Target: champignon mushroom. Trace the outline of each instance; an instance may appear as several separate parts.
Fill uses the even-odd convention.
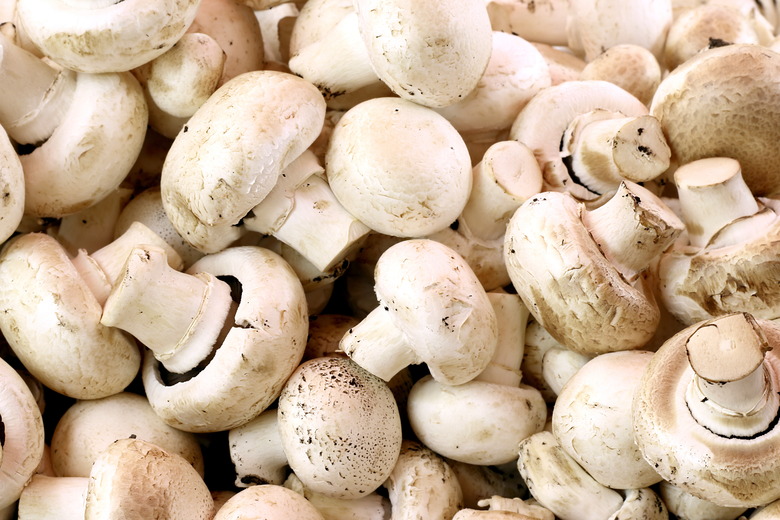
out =
[[[184,380],[169,385],[163,377],[163,371],[151,351],[147,351],[142,368],[143,383],[149,402],[166,423],[177,428],[194,432],[210,432],[226,430],[247,422],[267,408],[278,396],[284,383],[300,361],[305,347],[308,319],[304,294],[300,283],[290,267],[282,258],[266,249],[250,246],[229,248],[219,253],[204,256],[189,268],[187,274],[194,276],[205,272],[218,279],[233,280],[233,298],[238,300],[234,316],[224,324],[224,338],[203,368],[187,374]],[[169,310],[170,302],[161,301],[158,308],[162,316]],[[159,329],[158,334],[173,332]]]
[[[735,312],[750,312],[755,318],[772,319],[780,317],[780,295],[772,281],[779,269],[777,236],[780,231],[780,202],[772,199],[755,198],[743,179],[740,164],[736,160],[722,157],[695,160],[679,167],[674,174],[680,205],[680,211],[687,228],[687,240],[682,239],[662,255],[657,268],[660,292],[665,307],[685,325]]]
[[[4,242],[16,231],[23,217],[25,202],[24,173],[20,160],[5,130],[0,125],[0,243]]]
[[[250,487],[241,491],[226,501],[213,518],[213,520],[287,520],[293,518],[300,520],[324,520],[323,517],[311,503],[299,494],[282,486],[269,484]]]
[[[309,83],[290,74],[270,71],[257,71],[240,75],[222,86],[194,114],[173,142],[164,162],[160,183],[164,208],[175,229],[194,247],[209,254],[220,251],[238,239],[243,231],[236,224],[271,191],[282,171],[312,143],[319,133],[324,120],[325,105],[319,92]]]
[[[55,477],[36,474],[22,491],[18,504],[18,520],[35,520],[45,518],[57,518],[63,520],[84,520],[87,490],[89,481],[88,477]]]
[[[72,255],[76,256],[81,249],[91,254],[106,246],[126,231],[129,227],[124,228],[120,234],[114,234],[116,223],[120,213],[132,194],[132,189],[120,187],[110,193],[99,202],[81,211],[62,217],[57,228],[49,231],[63,246]]]
[[[615,84],[632,94],[644,104],[649,106],[656,89],[660,83],[662,74],[661,67],[656,57],[646,48],[638,45],[625,43],[616,45],[611,47],[588,62],[579,76],[579,80],[605,80]]]
[[[376,98],[359,104],[346,112],[336,124],[329,142],[325,163],[328,181],[339,202],[353,215],[370,228],[381,233],[402,237],[421,237],[440,231],[455,221],[467,202],[471,186],[471,160],[462,138],[448,121],[433,110],[399,98]]]
[[[23,489],[31,479],[42,459],[44,451],[44,428],[41,414],[35,399],[24,380],[4,359],[0,358],[0,434],[0,446],[0,511],[13,505],[19,498]]]
[[[496,349],[498,330],[495,313],[484,290],[468,264],[453,250],[435,241],[423,239],[413,239],[400,242],[387,249],[380,257],[376,265],[375,290],[380,304],[345,335],[340,344],[342,350],[359,365],[386,381],[408,365],[425,362],[433,378],[445,384],[456,385],[470,381],[487,366]]]
[[[746,44],[735,44],[702,51],[680,66],[663,79],[656,92],[650,109],[652,114],[660,121],[675,161],[679,164],[685,164],[706,157],[729,157],[737,160],[741,165],[745,181],[755,196],[772,196],[780,192],[777,167],[778,153],[774,144],[780,137],[775,107],[780,106],[780,90],[775,80],[780,72],[780,60],[776,53],[762,46]]]
[[[300,365],[287,381],[279,398],[278,423],[280,438],[290,466],[306,487],[318,493],[337,498],[357,498],[373,492],[390,476],[401,449],[402,436],[400,416],[394,397],[385,383],[345,357],[326,357],[307,361]]]
[[[158,1],[144,0],[70,2],[66,0],[17,0],[17,20],[24,32],[45,55],[66,68],[82,72],[97,73],[127,71],[153,59],[172,47],[194,20],[199,0],[175,0],[165,2],[164,7]]]
[[[303,496],[320,512],[325,520],[386,520],[388,511],[390,506],[387,498],[375,492],[359,498],[343,499],[335,498],[314,492],[304,486],[293,472],[284,483],[285,487]]]
[[[748,509],[744,507],[731,507],[721,506],[699,498],[664,480],[659,483],[658,490],[660,496],[670,513],[674,514],[678,518],[684,520],[736,520]]]
[[[666,341],[652,358],[635,393],[633,407],[633,422],[636,442],[645,459],[667,480],[697,497],[722,506],[747,507],[762,505],[778,498],[780,491],[772,484],[780,471],[776,455],[780,430],[775,427],[780,402],[778,398],[777,383],[780,359],[773,349],[780,340],[780,329],[773,323],[743,313],[724,316],[692,325]]]
[[[567,45],[566,22],[569,5],[568,0],[535,0],[531,2],[524,0],[487,0],[486,5],[492,26],[494,30],[518,35],[527,40],[560,47]]]
[[[288,461],[279,435],[278,424],[278,413],[276,407],[264,411],[253,419],[241,425],[231,429],[228,433],[228,442],[231,461],[235,469],[236,478],[234,485],[241,488],[259,484],[266,484],[283,485],[288,473]]]
[[[567,348],[585,354],[598,354],[606,352],[641,348],[653,335],[660,319],[660,313],[651,294],[642,288],[639,275],[683,230],[682,222],[659,198],[640,186],[624,181],[608,202],[593,210],[587,210],[568,193],[546,192],[529,199],[515,213],[508,226],[505,241],[505,260],[514,286],[536,321]]]

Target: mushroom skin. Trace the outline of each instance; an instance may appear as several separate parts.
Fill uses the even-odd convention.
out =
[[[652,101],[650,112],[660,121],[675,161],[681,164],[708,157],[731,157],[741,164],[745,181],[755,196],[772,197],[780,193],[780,179],[776,166],[780,157],[775,144],[780,138],[780,127],[776,124],[780,110],[780,89],[776,80],[780,71],[780,56],[764,46],[745,44],[734,44],[702,51],[678,67],[662,80]]]
[[[734,314],[691,325],[667,340],[653,356],[634,395],[632,415],[635,440],[644,457],[662,477],[690,494],[718,505],[732,507],[756,507],[770,502],[780,497],[780,490],[773,484],[780,474],[780,428],[776,427],[780,362],[776,347],[780,344],[780,326],[768,320],[756,320],[748,314]],[[742,408],[720,404],[704,393],[716,391],[721,398],[739,403]],[[713,378],[699,368],[693,369],[692,365],[725,375]],[[756,361],[758,365],[748,378],[736,374],[740,370],[750,372]],[[759,388],[744,387],[746,381]]]
[[[325,103],[317,89],[306,81],[291,74],[272,71],[253,71],[237,76],[220,87],[195,113],[174,140],[164,162],[160,180],[163,205],[174,227],[192,246],[206,253],[216,253],[236,241],[242,235],[242,228],[236,224],[271,191],[283,169],[308,148],[319,134],[324,122]]]
[[[1,196],[0,201],[0,243],[5,242],[15,232],[23,217],[25,201],[24,176],[22,164],[5,130],[0,125],[0,192]]]
[[[185,32],[194,19],[200,0],[165,0],[161,1],[141,0],[75,2],[64,0],[18,0],[16,19],[27,37],[47,56],[64,67],[75,71],[97,73],[127,71],[153,59],[172,47]]]
[[[217,277],[233,277],[241,286],[241,296],[232,325],[211,359],[202,370],[189,379],[170,385],[163,383],[160,364],[148,351],[142,366],[143,385],[150,403],[157,414],[173,427],[192,432],[212,432],[230,429],[246,423],[261,413],[277,398],[285,382],[301,360],[305,348],[308,324],[305,295],[299,280],[288,264],[278,255],[266,249],[253,246],[241,246],[227,249],[219,253],[204,256],[186,271],[190,274],[207,272]]]
[[[93,399],[112,395],[125,389],[136,376],[141,362],[140,352],[134,341],[119,330],[99,324],[102,307],[65,251],[55,239],[42,233],[28,233],[13,238],[8,242],[0,255],[0,279],[14,281],[0,286],[0,330],[28,371],[49,388],[67,396],[79,399]]]
[[[316,492],[336,498],[358,498],[374,491],[389,477],[401,451],[402,436],[400,414],[392,393],[383,381],[365,370],[349,359],[338,357],[324,357],[305,362],[298,367],[286,383],[279,398],[278,415],[279,434],[290,466],[306,487]]]

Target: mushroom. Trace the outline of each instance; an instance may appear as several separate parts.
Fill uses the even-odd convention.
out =
[[[576,174],[572,176],[564,162],[561,154],[563,137],[572,122],[579,116],[597,109],[602,109],[622,114],[622,117],[637,117],[647,115],[648,109],[643,103],[626,91],[612,83],[598,80],[567,81],[543,90],[533,97],[517,116],[511,128],[509,137],[519,141],[533,150],[542,169],[545,190],[568,191],[578,198],[584,200],[596,199],[598,195],[575,178]]]
[[[517,295],[502,293],[487,293],[496,313],[499,333],[495,354],[486,369],[472,380],[456,386],[441,384],[428,375],[417,381],[409,394],[407,410],[410,425],[416,436],[425,446],[445,457],[470,464],[493,465],[508,463],[517,457],[516,447],[520,441],[543,429],[547,415],[547,407],[539,391],[532,387],[520,383],[520,364],[522,360],[525,326],[529,314]]]
[[[91,469],[88,482],[84,520],[96,520],[106,518],[164,518],[185,520],[212,519],[214,514],[214,504],[209,490],[200,475],[187,461],[178,455],[172,454],[151,443],[137,439],[120,439],[113,443],[98,456]]]
[[[204,256],[187,270],[188,276],[222,279],[232,282],[231,294],[237,306],[226,321],[207,326],[213,331],[215,327],[223,340],[216,345],[209,344],[214,354],[197,370],[190,372],[180,382],[168,383],[163,377],[164,372],[151,350],[147,351],[142,368],[143,385],[148,399],[154,410],[170,426],[192,432],[211,432],[225,430],[244,424],[265,410],[278,396],[285,381],[299,363],[305,347],[308,320],[304,294],[300,283],[288,264],[276,254],[259,247],[243,246]],[[157,311],[140,315],[136,309],[132,313],[141,325],[156,316],[165,316],[170,310],[170,299],[156,302]],[[159,336],[181,337],[192,323],[184,319],[155,331]]]
[[[28,38],[47,56],[64,67],[72,70],[91,73],[127,71],[153,59],[172,47],[185,32],[194,19],[199,0],[177,0],[166,3],[164,8],[155,0],[140,0],[71,2],[67,0],[17,0],[17,21]]]
[[[552,430],[562,448],[597,481],[607,487],[615,489],[638,489],[648,487],[662,480],[661,476],[646,462],[633,439],[632,413],[632,397],[653,354],[648,351],[627,351],[607,353],[596,357],[585,364],[566,382],[555,403],[552,413]]]
[[[493,30],[517,35],[527,40],[560,47],[567,45],[566,22],[569,5],[568,0],[535,0],[531,1],[521,0],[487,0],[486,5]]]
[[[603,80],[611,82],[617,85],[633,95],[643,103],[649,106],[656,89],[660,83],[662,74],[661,67],[654,54],[644,47],[634,44],[625,43],[616,45],[611,47],[589,61],[582,71],[579,77],[580,80]]]
[[[93,464],[101,452],[116,440],[124,438],[135,438],[150,442],[171,453],[177,454],[189,462],[202,477],[204,473],[204,462],[200,446],[194,435],[177,430],[164,423],[154,412],[144,396],[128,392],[122,392],[102,399],[78,401],[69,407],[57,422],[51,437],[51,457],[54,473],[60,477],[88,477]]]
[[[37,474],[30,481],[21,494],[18,505],[18,520],[35,520],[45,518],[57,518],[63,520],[84,520],[87,490],[89,481],[89,477],[55,477]]]
[[[450,225],[462,211],[468,199],[471,188],[471,161],[463,139],[448,121],[433,110],[399,98],[376,98],[359,104],[346,112],[336,124],[329,142],[325,162],[328,181],[337,199],[352,214],[374,231],[400,237],[422,237],[439,231]]]
[[[477,520],[481,519],[488,520],[554,520],[554,514],[549,510],[541,506],[534,504],[530,504],[519,498],[506,498],[498,496],[493,496],[487,499],[479,500],[478,507],[488,507],[488,510],[465,509],[460,510],[453,518],[453,520]]]
[[[775,106],[780,105],[780,90],[775,80],[780,72],[780,60],[776,53],[762,46],[746,44],[736,44],[702,51],[677,68],[663,79],[657,90],[650,108],[651,114],[660,121],[674,160],[679,164],[685,164],[701,158],[716,157],[731,157],[740,163],[745,181],[754,195],[771,197],[780,192],[776,166],[778,159],[775,145],[780,128],[776,123]],[[712,89],[713,81],[717,89]]]
[[[282,445],[290,466],[305,486],[313,491],[336,498],[357,498],[373,492],[390,476],[401,449],[402,436],[400,416],[394,397],[385,383],[346,358],[326,357],[307,361],[300,365],[287,381],[279,398],[278,413],[278,427]]]
[[[235,225],[271,191],[282,171],[312,143],[319,133],[324,120],[325,105],[318,91],[311,84],[290,74],[270,71],[258,71],[240,75],[221,87],[198,109],[175,139],[165,159],[160,181],[164,208],[175,229],[192,245],[203,252],[212,253],[222,250],[240,237],[243,228]]]
[[[278,413],[276,407],[264,411],[254,418],[244,424],[230,429],[228,433],[228,442],[230,457],[234,467],[236,477],[234,485],[240,488],[261,484],[282,485],[287,477],[288,471],[288,463],[278,430]]]
[[[666,481],[660,481],[658,488],[659,495],[663,501],[670,513],[674,514],[677,518],[684,520],[736,520],[748,509],[744,507],[731,507],[721,506],[699,498]]]
[[[79,250],[84,250],[89,254],[95,252],[109,244],[130,228],[128,224],[118,235],[114,233],[116,223],[123,208],[131,197],[132,189],[120,187],[110,193],[99,202],[81,211],[62,217],[56,229],[52,231],[53,235],[72,256],[78,255]]]
[[[38,217],[60,217],[93,205],[117,188],[129,172],[141,149],[147,125],[147,108],[139,85],[129,72],[102,74],[76,74],[51,67],[35,56],[14,45],[0,34],[0,60],[2,88],[5,93],[0,111],[0,122],[16,143],[40,145],[31,152],[20,157],[25,177],[25,214]]]
[[[5,242],[16,230],[21,222],[24,211],[25,201],[24,174],[21,162],[5,130],[0,125],[0,193],[2,197],[0,201],[0,243]]]
[[[323,517],[311,503],[299,494],[282,486],[269,484],[256,486],[242,490],[226,501],[213,518],[213,520],[287,520],[293,518],[300,520],[324,520]]]
[[[564,346],[576,352],[591,355],[614,351],[641,348],[653,335],[660,319],[660,313],[651,293],[642,288],[641,274],[651,263],[677,236],[683,228],[682,222],[659,198],[640,186],[624,181],[608,201],[596,209],[588,210],[568,193],[546,192],[527,200],[515,213],[508,226],[505,241],[505,260],[514,286],[536,321]]]
[[[549,388],[557,397],[560,394],[567,382],[586,364],[596,356],[582,354],[565,348],[552,347],[546,350],[542,358],[542,376],[545,388]]]
[[[318,510],[325,520],[385,520],[389,505],[387,498],[375,492],[359,498],[345,499],[332,498],[320,493],[316,493],[305,487],[293,472],[284,483],[285,487],[303,496]]]
[[[517,469],[517,464],[513,461],[512,463],[499,466],[481,466],[468,464],[448,459],[444,459],[457,476],[463,495],[464,507],[473,508],[480,507],[477,503],[486,497],[497,496],[527,496],[528,490]]]
[[[12,506],[19,498],[23,489],[31,479],[42,459],[44,451],[44,427],[41,413],[34,397],[24,380],[4,359],[0,358],[0,422],[0,484],[0,511]]]
[[[359,365],[386,381],[408,365],[425,362],[434,379],[445,384],[458,385],[473,379],[488,365],[496,349],[498,330],[495,313],[485,292],[472,270],[460,256],[451,249],[435,241],[423,239],[413,239],[400,242],[390,247],[381,255],[376,265],[375,290],[380,304],[341,340],[341,349]]]
[[[391,520],[410,520],[422,518],[431,519],[450,519],[462,506],[462,492],[457,477],[445,461],[435,453],[417,442],[405,440],[402,444],[400,453],[393,469],[384,485],[391,503]]]
[[[644,457],[663,478],[698,498],[729,507],[750,507],[762,505],[777,499],[780,492],[773,484],[780,470],[776,455],[780,430],[775,427],[780,402],[777,389],[778,356],[773,349],[780,340],[780,329],[772,322],[756,319],[746,313],[723,316],[692,325],[666,341],[653,356],[635,393],[633,405],[633,420],[635,440]]]
[[[750,312],[755,318],[772,319],[780,318],[780,295],[771,281],[780,267],[777,261],[778,249],[777,236],[780,231],[780,201],[754,197],[743,178],[739,162],[724,156],[695,160],[679,167],[674,174],[680,205],[680,211],[687,228],[687,240],[682,239],[662,255],[657,268],[660,292],[665,307],[680,321],[686,325],[734,312]]]

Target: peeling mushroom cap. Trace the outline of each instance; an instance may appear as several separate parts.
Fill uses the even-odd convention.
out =
[[[327,357],[308,361],[300,365],[286,383],[279,399],[279,434],[290,466],[306,487],[318,493],[337,498],[358,498],[374,491],[388,478],[400,453],[402,438],[400,415],[392,393],[383,381],[369,373],[347,358]]]
[[[100,324],[101,306],[78,272],[65,251],[55,239],[39,232],[17,236],[9,241],[0,255],[0,279],[14,281],[0,286],[0,329],[16,354],[30,373],[50,389],[76,399],[93,399],[115,394],[127,387],[137,374],[140,363],[140,354],[135,342],[120,331]]]
[[[102,451],[111,445],[116,440],[124,438],[136,438],[155,444],[169,452],[178,454],[190,463],[202,477],[204,470],[203,459],[199,443],[193,435],[173,428],[166,424],[156,415],[144,396],[127,392],[123,392],[102,399],[77,401],[61,416],[51,437],[51,458],[55,474],[60,477],[88,477],[94,462]]]
[[[680,66],[663,79],[657,90],[650,108],[651,114],[661,122],[668,144],[677,163],[684,164],[706,157],[729,157],[739,161],[746,182],[756,196],[774,196],[780,194],[780,180],[777,165],[780,160],[780,151],[775,145],[780,138],[780,86],[777,81],[780,71],[780,55],[762,46],[745,44],[734,44],[701,52]]]
[[[217,90],[193,115],[173,142],[164,163],[160,181],[164,207],[173,225],[185,240],[201,251],[212,253],[225,248],[241,236],[240,228],[235,225],[271,191],[283,169],[302,153],[318,136],[324,122],[325,104],[319,92],[313,85],[291,74],[271,71],[255,71],[237,76]]]
[[[432,110],[399,98],[377,98],[359,104],[346,112],[336,125],[330,139],[326,157],[326,171],[331,188],[341,204],[368,227],[381,233],[403,237],[418,237],[435,233],[453,223],[466,205],[472,184],[471,160],[462,137],[446,119]]]
[[[100,454],[90,471],[84,520],[100,520],[108,518],[166,518],[172,520],[210,520],[214,514],[214,503],[209,490],[202,478],[190,464],[180,456],[169,453],[154,444],[137,439],[121,439],[112,444]]]
[[[127,71],[155,58],[174,45],[194,19],[199,0],[167,0],[163,1],[141,0],[74,2],[63,0],[19,0],[17,6],[17,18],[24,32],[42,52],[56,62],[71,70],[93,73]]]
[[[440,107],[451,104],[463,98],[475,88],[487,65],[491,54],[492,32],[490,20],[483,0],[441,0],[421,3],[415,0],[378,1],[374,0],[356,0],[355,4],[363,40],[368,50],[372,65],[379,78],[401,97],[425,106]]]
[[[266,484],[251,487],[241,491],[226,501],[218,511],[213,520],[287,520],[291,519],[304,520],[324,520],[323,517],[311,503],[299,494],[282,486]]]

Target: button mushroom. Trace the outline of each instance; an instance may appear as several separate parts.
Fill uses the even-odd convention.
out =
[[[287,520],[293,518],[300,520],[324,520],[322,516],[312,504],[299,494],[282,486],[270,484],[266,485],[254,486],[241,491],[226,501],[213,518],[213,520]]]

